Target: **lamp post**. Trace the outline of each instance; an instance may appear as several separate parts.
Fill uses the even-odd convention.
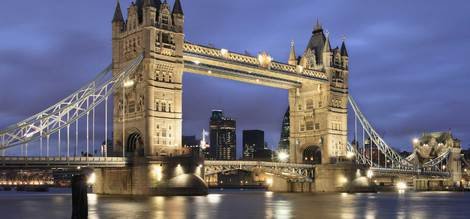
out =
[[[287,162],[289,158],[289,154],[288,153],[284,151],[279,151],[281,152],[278,152],[277,156],[279,161],[282,162]]]

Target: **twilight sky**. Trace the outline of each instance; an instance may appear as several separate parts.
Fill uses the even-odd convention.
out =
[[[241,52],[247,51],[253,54],[266,50],[278,61],[287,61],[290,41],[295,40],[298,53],[303,53],[317,17],[330,33],[332,46],[340,45],[341,36],[346,35],[350,59],[350,91],[372,124],[392,146],[403,149],[410,149],[410,140],[424,131],[452,130],[454,136],[461,139],[465,147],[470,147],[470,63],[468,57],[470,45],[470,34],[469,21],[470,2],[463,0],[441,1],[436,0],[392,1],[358,0],[299,1],[247,0],[226,1],[208,0],[182,0],[186,24],[186,40]],[[42,110],[77,89],[111,62],[111,22],[116,0],[83,0],[79,1],[35,0],[18,1],[4,0],[0,9],[0,105],[0,128],[14,123]],[[207,127],[211,109],[223,109],[227,116],[237,119],[237,142],[241,146],[241,130],[246,129],[260,129],[266,131],[266,140],[270,146],[277,145],[282,117],[287,105],[287,91],[194,75],[184,74],[184,135],[200,135],[201,129]],[[121,0],[124,11],[130,1]]]

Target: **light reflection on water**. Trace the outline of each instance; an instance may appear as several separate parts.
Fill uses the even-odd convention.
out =
[[[172,218],[195,218],[199,219],[212,218],[277,218],[281,219],[296,218],[410,218],[466,218],[470,213],[470,209],[466,206],[470,201],[470,193],[417,193],[407,192],[403,194],[393,193],[365,194],[298,194],[276,193],[261,191],[246,191],[227,190],[223,191],[216,191],[208,196],[196,197],[123,197],[102,196],[93,194],[88,195],[90,219],[122,218]],[[1,218],[70,218],[71,206],[71,196],[67,193],[34,193],[0,192],[0,206]]]

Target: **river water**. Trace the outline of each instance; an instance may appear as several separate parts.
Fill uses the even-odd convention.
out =
[[[307,194],[275,193],[263,191],[217,190],[212,190],[208,196],[200,197],[152,197],[142,198],[99,196],[89,193],[89,218],[93,219],[124,218],[166,218],[170,219],[189,218],[317,218],[411,218],[415,219],[426,218],[470,218],[470,193],[432,192],[420,192],[361,194]],[[69,191],[62,190],[47,193],[9,192],[0,192],[0,218],[32,218],[36,219],[43,218],[51,219],[56,218],[70,218],[71,208],[71,196]]]

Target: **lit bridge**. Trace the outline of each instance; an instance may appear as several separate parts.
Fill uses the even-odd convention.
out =
[[[258,170],[269,175],[275,175],[283,177],[288,179],[292,181],[312,181],[314,177],[314,170],[315,166],[310,164],[299,164],[289,163],[275,162],[253,161],[223,161],[209,160],[205,162],[205,176],[210,175],[236,170],[241,170],[253,172],[253,171]]]
[[[0,149],[2,153],[0,160],[0,168],[58,168],[83,166],[96,167],[120,167],[126,165],[126,154],[108,156],[106,143],[104,149],[96,146],[96,136],[108,140],[108,101],[112,94],[118,90],[126,88],[126,81],[136,70],[141,63],[144,57],[140,55],[119,72],[113,75],[109,66],[92,81],[77,91],[45,110],[33,116],[6,128],[0,131]],[[257,57],[232,53],[226,50],[207,47],[186,43],[184,47],[184,56],[185,68],[204,74],[216,74],[220,77],[240,77],[247,82],[256,84],[260,82],[277,87],[290,88],[298,86],[296,79],[300,76],[310,78],[314,80],[329,80],[324,73],[312,70],[298,69],[294,66],[275,62],[269,69],[259,67],[259,61]],[[447,169],[443,168],[449,161],[450,150],[423,164],[419,164],[414,153],[408,157],[401,157],[375,130],[361,111],[353,98],[349,95],[349,103],[354,112],[355,125],[354,136],[354,144],[348,143],[347,148],[350,154],[350,160],[369,168],[377,174],[390,175],[421,175],[426,176],[449,177],[450,173]],[[206,161],[206,173],[211,174],[236,169],[250,170],[256,168],[262,169],[269,173],[291,178],[302,178],[306,180],[313,180],[315,166],[310,164],[240,161]],[[104,106],[104,114],[101,121],[105,131],[100,135],[96,133],[95,125],[99,106]],[[79,125],[85,125],[86,133],[86,142],[79,140]],[[13,148],[20,148],[21,156],[12,156],[7,153]],[[362,144],[358,143],[358,125],[362,127]],[[40,154],[32,156],[27,152],[32,146]],[[368,149],[365,143],[367,138],[371,141]],[[98,147],[99,153],[94,153]],[[84,154],[79,156],[79,150]],[[53,143],[54,149],[50,148]]]

